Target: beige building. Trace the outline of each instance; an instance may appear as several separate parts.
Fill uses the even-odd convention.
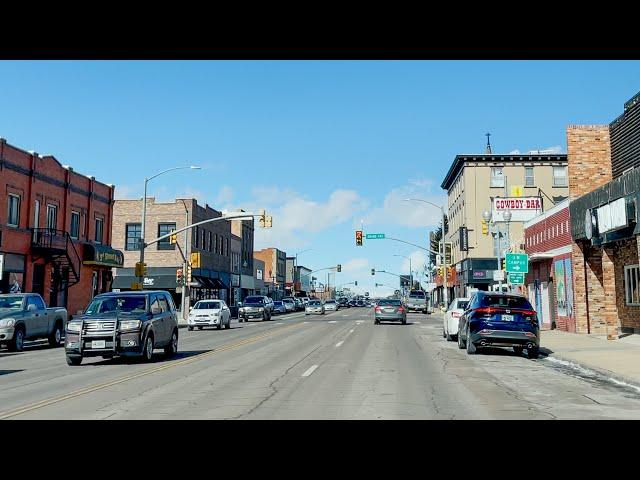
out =
[[[440,187],[447,191],[448,227],[446,241],[451,243],[451,264],[455,267],[449,280],[449,297],[468,295],[470,287],[485,290],[494,283],[492,272],[498,268],[498,253],[502,257],[508,246],[507,235],[513,251],[522,251],[523,223],[568,197],[567,154],[546,154],[540,153],[511,155],[489,153],[456,156]],[[492,232],[483,235],[483,211],[492,211],[492,219],[495,223],[494,228],[499,227],[502,233]],[[511,222],[504,222],[504,213],[508,209],[511,213]]]

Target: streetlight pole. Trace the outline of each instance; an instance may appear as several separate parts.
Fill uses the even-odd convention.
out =
[[[502,239],[501,237],[503,236],[502,231],[496,224],[495,219],[492,223],[492,213],[486,209],[482,214],[483,219],[488,223],[490,223],[491,231],[492,234],[496,233],[498,240],[497,256],[498,262],[498,266],[497,270],[501,272],[502,270]],[[508,225],[512,217],[511,211],[507,209],[503,214],[503,218],[507,225],[507,233],[506,238],[507,242],[507,246],[509,245],[508,230]],[[499,291],[502,292],[502,272],[499,281]],[[505,251],[505,258],[506,256],[506,249]]]
[[[444,289],[444,298],[445,308],[448,307],[448,297],[447,274],[446,256],[445,239],[445,222],[446,218],[445,216],[444,207],[442,206],[426,200],[414,198],[408,198],[404,201],[418,201],[432,205],[441,210],[442,226],[441,253],[441,262],[444,268],[443,269],[444,275],[443,279]]]
[[[141,267],[144,262],[145,236],[146,207],[147,191],[147,185],[149,181],[163,174],[173,171],[181,169],[201,169],[201,167],[191,165],[193,166],[183,166],[170,168],[160,172],[150,177],[145,178],[144,187],[144,193],[142,209],[141,234],[140,243],[140,251],[139,262]],[[143,283],[143,277],[142,272],[138,278],[141,287]]]

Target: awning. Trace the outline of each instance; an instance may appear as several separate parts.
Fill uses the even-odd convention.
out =
[[[111,267],[122,267],[124,264],[124,256],[122,252],[108,246],[89,243],[84,243],[83,264],[86,265],[97,265]]]
[[[143,289],[176,289],[176,279],[175,275],[157,275],[155,276],[146,276],[143,280]],[[134,276],[124,275],[113,276],[112,288],[123,289],[131,289],[132,283],[137,282],[138,278]]]
[[[212,278],[214,279],[210,279],[214,286],[213,288],[218,289],[228,289],[228,286],[221,280],[217,278]]]
[[[554,258],[554,254],[544,253],[534,253],[529,256],[529,262],[537,262],[545,260],[549,260]]]

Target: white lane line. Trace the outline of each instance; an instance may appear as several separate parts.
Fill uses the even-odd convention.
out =
[[[336,347],[340,347],[344,342],[345,341],[341,341],[339,342],[334,346]]]
[[[346,314],[341,315],[344,317],[348,317],[350,315]]]
[[[307,377],[311,375],[318,367],[318,365],[314,365],[311,367],[306,371],[302,374],[302,377]]]
[[[284,323],[282,322],[276,322],[276,325],[281,325]]]
[[[309,323],[306,321],[301,322],[304,324]]]
[[[329,321],[328,323],[335,324],[333,323],[337,323],[337,321]]]
[[[354,329],[352,329],[348,332],[351,333],[355,332],[354,331]]]

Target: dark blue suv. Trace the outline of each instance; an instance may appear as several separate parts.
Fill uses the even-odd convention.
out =
[[[526,347],[528,358],[533,359],[538,358],[540,341],[538,319],[535,311],[527,299],[521,295],[505,293],[478,291],[470,301],[466,311],[460,316],[459,325],[458,345],[460,349],[466,348],[468,354],[475,354],[478,348],[489,346],[512,347],[516,353],[521,355]]]

